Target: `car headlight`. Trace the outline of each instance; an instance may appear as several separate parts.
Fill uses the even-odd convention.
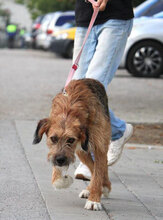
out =
[[[60,34],[56,36],[56,39],[67,39],[68,35],[68,33],[62,33],[64,34]]]

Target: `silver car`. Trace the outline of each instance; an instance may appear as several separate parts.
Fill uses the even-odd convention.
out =
[[[155,17],[145,17],[135,18],[133,28],[130,36],[128,39],[127,43],[123,57],[121,61],[120,68],[126,68],[132,75],[142,77],[159,77],[162,73],[163,75],[163,18],[157,18],[157,16],[153,16]]]

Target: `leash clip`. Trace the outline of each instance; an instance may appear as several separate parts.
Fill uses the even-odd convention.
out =
[[[64,87],[62,94],[63,92],[63,96],[68,96],[68,93],[67,93],[65,88]]]

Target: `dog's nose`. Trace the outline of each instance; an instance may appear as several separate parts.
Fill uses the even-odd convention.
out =
[[[63,166],[67,164],[67,157],[63,156],[57,156],[56,159],[56,165],[61,166]]]

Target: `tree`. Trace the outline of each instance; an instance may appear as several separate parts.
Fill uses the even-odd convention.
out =
[[[74,10],[75,2],[77,0],[15,0],[15,2],[23,4],[26,4],[27,6],[28,7],[33,19],[35,19],[37,16],[51,12],[58,11]],[[133,6],[135,7],[144,1],[145,0],[133,0]]]
[[[60,11],[74,10],[75,2],[75,0],[43,0],[28,0],[27,3],[27,5],[32,15],[32,18],[34,18],[38,16],[39,15],[49,13],[49,12]]]
[[[25,2],[25,0],[15,0],[16,3],[20,4],[24,4]]]

